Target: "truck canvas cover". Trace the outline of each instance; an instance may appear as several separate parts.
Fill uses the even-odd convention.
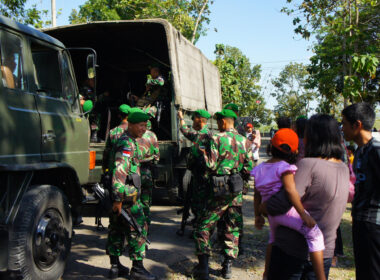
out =
[[[99,22],[94,22],[83,24],[63,26],[54,28],[44,29],[44,32],[62,41],[68,47],[91,47],[97,51],[103,48],[109,54],[105,58],[99,55],[100,59],[99,64],[101,68],[104,63],[112,63],[113,67],[127,71],[129,65],[135,69],[142,71],[146,68],[149,59],[159,63],[170,69],[170,77],[174,91],[174,104],[186,110],[193,111],[199,109],[207,109],[211,114],[221,110],[222,103],[219,72],[216,66],[203,55],[201,51],[191,43],[167,21],[162,19],[154,19],[150,20],[134,20]]]

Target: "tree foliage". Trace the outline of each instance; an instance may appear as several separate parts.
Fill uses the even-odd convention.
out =
[[[31,25],[37,28],[41,28],[42,27],[50,24],[50,21],[43,21],[43,17],[47,15],[48,11],[44,10],[40,11],[35,4],[30,7],[32,8],[25,8],[27,0],[0,0],[0,14],[10,18],[24,24]]]
[[[310,104],[316,97],[316,93],[308,87],[309,72],[307,70],[307,66],[301,63],[290,63],[284,67],[284,69],[280,72],[278,77],[272,80],[275,91],[271,95],[276,98],[278,104],[276,105],[274,110],[276,117],[281,116],[287,116],[293,119],[295,119],[302,114],[307,116],[311,109]]]
[[[138,19],[162,18],[167,20],[188,39],[195,42],[202,36],[206,34],[207,30],[206,26],[211,22],[209,18],[210,12],[209,8],[213,1],[197,0],[87,0],[84,4],[80,6],[79,11],[73,10],[69,18],[71,23],[83,23],[91,21],[126,20]]]
[[[311,59],[311,63],[309,67],[310,76],[309,85],[318,89],[326,103],[336,100],[343,96],[347,100],[354,102],[363,100],[372,103],[380,102],[379,76],[380,72],[379,62],[380,50],[379,36],[380,24],[380,4],[378,0],[305,0],[301,1],[287,0],[290,7],[286,7],[281,10],[289,15],[294,15],[293,23],[295,27],[295,33],[299,34],[304,38],[308,39],[313,33],[317,40],[313,47],[314,55]]]
[[[218,68],[220,73],[223,104],[227,104],[232,102],[238,105],[241,110],[240,115],[253,117],[258,122],[262,124],[269,124],[271,121],[271,111],[265,108],[266,103],[260,93],[260,87],[258,83],[260,79],[261,69],[261,65],[254,65],[252,66],[248,58],[236,47],[226,46],[222,44],[217,44],[215,52],[216,56],[214,63]]]

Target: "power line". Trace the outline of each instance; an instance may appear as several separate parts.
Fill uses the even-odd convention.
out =
[[[274,61],[270,61],[258,62],[254,62],[254,64],[273,64],[278,63],[293,62],[308,61],[310,60],[308,59],[296,59],[294,60],[288,60]]]

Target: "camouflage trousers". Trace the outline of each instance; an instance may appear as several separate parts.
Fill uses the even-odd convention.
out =
[[[210,200],[210,204],[202,215],[199,220],[199,224],[194,232],[194,236],[196,244],[196,251],[197,255],[204,254],[211,255],[211,249],[210,238],[219,220],[223,218],[224,222],[224,227],[223,231],[224,235],[224,247],[223,251],[225,255],[236,259],[238,255],[238,248],[240,231],[239,224],[242,224],[242,217],[241,208],[243,199],[242,198],[242,192],[237,195],[229,195],[221,199],[214,199]]]
[[[148,226],[150,225],[151,221],[151,217],[150,208],[152,204],[152,193],[154,184],[153,182],[152,173],[150,169],[150,168],[141,167],[141,194],[140,199],[142,204],[144,215],[145,215]]]
[[[207,189],[207,184],[200,174],[192,174],[190,183],[191,197],[191,210],[192,212],[195,216],[195,223],[194,228],[199,222],[199,220],[203,213],[206,209],[208,202],[209,197]]]
[[[142,260],[145,256],[145,249],[146,243],[145,239],[141,236],[139,237],[136,232],[124,219],[121,215],[119,217],[117,214],[111,213],[110,216],[110,223],[108,229],[108,237],[106,247],[106,254],[113,256],[121,256],[124,250],[125,244],[125,240],[127,239],[128,246],[129,256],[132,261],[137,260]],[[135,218],[136,222],[141,226],[142,230],[142,235],[146,237],[147,233],[147,225],[143,211],[141,200],[137,200],[135,204],[128,208],[123,204],[123,209],[127,211],[131,215]]]

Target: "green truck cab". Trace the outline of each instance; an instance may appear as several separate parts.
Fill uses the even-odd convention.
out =
[[[89,122],[80,105],[77,85],[69,52],[61,42],[43,33],[0,16],[0,54],[1,58],[0,85],[0,238],[0,271],[8,271],[7,277],[20,279],[57,279],[63,275],[66,260],[70,250],[72,231],[72,214],[84,199],[82,187],[89,181]]]
[[[161,111],[160,121],[154,121],[153,128],[159,138],[161,157],[156,187],[167,191],[171,200],[176,202],[186,166],[184,160],[191,144],[178,131],[177,109],[182,108],[189,124],[192,111],[199,109],[208,109],[212,114],[221,108],[220,80],[218,70],[208,59],[165,20],[154,20],[103,22],[62,27],[45,30],[41,32],[0,15],[0,232],[0,279],[5,272],[7,279],[58,279],[63,275],[66,261],[70,251],[72,234],[72,226],[82,205],[90,201],[92,186],[100,181],[102,170],[102,155],[108,130],[118,124],[117,109],[120,104],[128,102],[128,94],[139,94],[145,85],[149,65],[153,62],[159,62],[165,79],[166,100],[158,105]],[[95,107],[89,114],[83,111],[80,93],[88,79],[92,80]],[[97,135],[100,140],[95,143],[89,142],[93,121],[97,122]]]

